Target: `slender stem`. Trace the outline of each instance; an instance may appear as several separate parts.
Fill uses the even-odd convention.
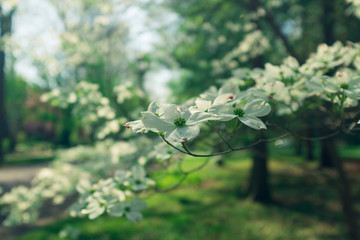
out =
[[[182,153],[187,154],[187,152],[186,152],[172,144],[163,137],[165,136],[161,136],[161,137],[165,143],[177,150]]]
[[[222,141],[227,145],[229,149],[233,149],[232,145],[227,141],[225,140],[223,136],[222,136],[218,130],[219,129],[215,126],[213,127],[215,131]]]
[[[289,128],[275,124],[269,124],[267,125],[275,126],[287,131],[291,135],[302,140],[313,141],[315,141],[327,139],[335,136],[340,134],[342,131],[340,130],[333,132],[329,134],[318,137],[308,137],[302,136],[296,133],[292,130]]]
[[[255,146],[260,143],[265,142],[270,142],[278,140],[292,135],[289,133],[287,133],[280,136],[272,138],[266,139],[261,138],[251,144],[247,145],[247,146],[235,148],[220,152],[209,154],[197,154],[190,151],[187,147],[185,143],[182,143],[182,145],[185,150],[186,151],[181,150],[181,152],[187,154],[191,156],[198,157],[210,157],[227,154],[235,151],[239,151],[251,148],[251,147]],[[165,142],[169,145],[173,147],[175,145],[173,145],[163,138]],[[179,150],[178,148],[175,149]]]

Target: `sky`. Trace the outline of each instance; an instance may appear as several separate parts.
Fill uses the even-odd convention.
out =
[[[16,71],[30,82],[41,85],[41,80],[38,76],[36,69],[33,65],[29,56],[34,53],[41,55],[50,55],[56,53],[56,48],[59,43],[57,35],[63,28],[61,22],[58,17],[55,9],[45,0],[23,0],[19,2],[16,14],[14,18],[13,31],[13,37],[20,46],[20,50],[16,51],[17,62],[15,66]],[[148,52],[152,51],[155,44],[162,40],[156,33],[156,31],[151,31],[147,25],[146,11],[137,7],[130,7],[124,16],[130,26],[130,36],[131,42],[128,47],[136,52]],[[169,94],[169,90],[166,85],[168,81],[176,76],[176,73],[167,69],[159,69],[154,72],[150,72],[146,75],[145,88],[154,100],[164,102]],[[165,18],[168,18],[168,22],[174,21],[175,16],[170,14]]]

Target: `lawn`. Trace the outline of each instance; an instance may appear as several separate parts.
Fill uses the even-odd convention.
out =
[[[45,142],[27,142],[25,143],[21,143],[17,144],[16,151],[12,153],[5,155],[5,164],[7,165],[26,164],[46,162],[50,161],[54,159],[54,148],[53,144]]]
[[[274,203],[266,205],[250,202],[243,197],[251,162],[246,153],[229,155],[224,166],[219,167],[213,159],[202,171],[191,174],[181,186],[167,193],[158,193],[151,196],[147,199],[148,206],[144,212],[144,220],[136,224],[132,224],[124,219],[118,219],[104,216],[94,220],[71,218],[64,216],[50,224],[33,230],[16,240],[39,240],[72,239],[71,235],[78,235],[77,239],[90,240],[124,240],[195,240],[204,239],[213,240],[264,239],[268,240],[311,239],[347,239],[347,232],[337,194],[335,174],[331,170],[323,171],[317,170],[313,163],[307,163],[303,161],[279,155],[270,161],[271,181]],[[360,180],[356,175],[356,170],[351,177],[353,189],[358,200],[360,196]],[[185,167],[190,169],[202,163],[203,159],[187,158]],[[169,177],[166,181],[176,181],[175,177]],[[64,237],[66,230],[69,237]],[[357,200],[358,211],[360,206]]]

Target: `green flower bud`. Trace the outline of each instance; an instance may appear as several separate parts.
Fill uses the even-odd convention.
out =
[[[240,117],[243,117],[245,113],[241,108],[235,108],[234,110],[234,114]]]
[[[187,121],[183,118],[179,117],[179,118],[174,119],[174,122],[175,126],[180,127],[185,126],[186,122]]]
[[[349,84],[347,83],[341,83],[340,86],[342,89],[348,89],[349,88]]]

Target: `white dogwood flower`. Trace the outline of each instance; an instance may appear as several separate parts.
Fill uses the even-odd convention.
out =
[[[232,119],[237,118],[244,124],[248,126],[257,130],[262,129],[266,129],[265,124],[257,117],[262,117],[268,115],[271,110],[271,106],[262,99],[256,99],[249,102],[244,106],[240,103],[228,103],[223,105],[213,106],[210,111],[217,114],[219,120],[224,121],[228,121]]]
[[[204,121],[211,120],[216,120],[211,114],[203,112],[196,112],[192,114],[187,107],[179,107],[175,105],[171,104],[167,104],[157,105],[153,103],[150,106],[148,111],[142,113],[142,123],[146,129],[155,132],[160,133],[164,133],[165,139],[171,142],[177,143],[181,143],[189,141],[193,139],[199,135],[200,129],[197,124]]]

